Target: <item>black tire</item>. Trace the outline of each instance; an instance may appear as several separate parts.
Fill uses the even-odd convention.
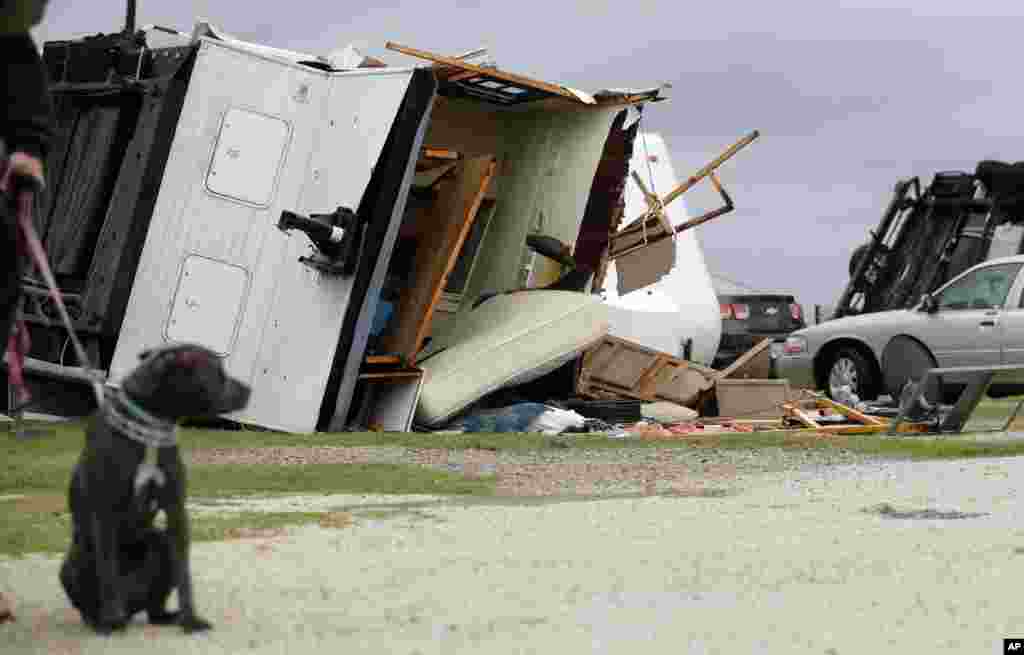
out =
[[[883,353],[881,366],[886,391],[895,399],[899,398],[904,385],[911,380],[918,382],[928,369],[937,367],[936,361],[930,352],[920,342],[908,337],[894,337],[886,347]],[[926,399],[933,402],[943,401],[942,384],[940,380],[936,379],[930,383],[928,388],[924,390]]]
[[[843,382],[847,383],[860,400],[874,400],[877,396],[878,387],[875,370],[866,356],[855,348],[845,347],[836,351],[831,357],[825,370],[824,387],[830,398],[834,398],[833,385],[839,386]]]

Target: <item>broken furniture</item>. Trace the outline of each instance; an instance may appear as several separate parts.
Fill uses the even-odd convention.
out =
[[[734,207],[731,199],[722,186],[716,174],[717,169],[737,153],[759,137],[759,132],[755,130],[728,148],[721,154],[662,198],[651,193],[644,184],[641,177],[634,172],[633,178],[643,191],[648,203],[648,211],[611,237],[608,259],[613,260],[626,256],[646,247],[672,237],[676,234],[704,223],[732,211]],[[724,203],[722,207],[673,227],[665,216],[663,208],[705,178],[709,178],[712,185],[722,198]]]
[[[607,310],[599,296],[568,291],[529,290],[493,296],[463,316],[447,337],[448,347],[424,356],[416,365],[424,371],[425,381],[416,412],[416,424],[438,428],[478,400],[499,389],[529,382],[569,362],[585,349],[606,335],[608,329]]]
[[[629,341],[609,335],[604,337],[583,355],[578,375],[576,392],[579,397],[599,399],[633,398],[648,402],[662,400],[686,406],[694,406],[701,392],[712,387],[715,372],[711,369],[650,349]]]
[[[884,419],[868,415],[855,409],[815,394],[810,400],[795,400],[782,405],[785,417],[804,427],[823,432],[835,432],[846,434],[882,432],[889,428],[889,422]],[[824,412],[828,415],[838,415],[849,421],[853,422],[857,425],[833,425],[823,424],[822,418],[816,418],[807,411]]]
[[[488,155],[465,159],[458,152],[436,149],[424,149],[417,163],[417,174],[412,191],[413,197],[407,205],[388,275],[394,297],[392,315],[367,351],[369,355],[361,370],[354,393],[355,425],[398,431],[409,431],[422,391],[424,371],[416,366],[417,358],[430,334],[435,312],[442,301],[445,288],[471,232],[496,168],[495,158]],[[373,421],[373,416],[396,414],[406,417],[401,423]],[[405,403],[399,411],[397,403]]]

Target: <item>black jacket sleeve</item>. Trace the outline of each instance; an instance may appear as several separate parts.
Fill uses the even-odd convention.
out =
[[[4,105],[0,112],[0,136],[5,142],[8,152],[21,151],[44,159],[48,151],[53,128],[53,106],[48,87],[47,76],[38,51],[29,33],[24,32],[17,34],[0,34],[0,59],[6,74],[3,86]]]

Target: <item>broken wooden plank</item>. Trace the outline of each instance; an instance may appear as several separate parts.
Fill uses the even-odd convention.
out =
[[[715,171],[742,149],[759,137],[759,132],[755,130],[735,143],[685,181],[680,184],[661,199],[657,210],[649,209],[610,238],[608,256],[612,260],[622,257],[636,250],[672,237],[676,233],[686,230],[732,210],[733,206],[731,198],[725,192],[717,178],[712,178],[712,184],[725,201],[725,206],[667,230],[662,226],[663,218],[659,215],[665,207],[705,178],[714,175]]]
[[[772,338],[763,339],[753,347],[738,358],[729,366],[717,374],[716,380],[725,379],[741,368],[770,346],[772,342]]]
[[[429,159],[458,160],[461,156],[459,152],[447,149],[425,147],[422,150],[422,157]]]
[[[453,176],[439,181],[437,196],[429,212],[424,216],[426,229],[418,230],[419,236],[411,276],[411,286],[402,293],[394,318],[395,332],[382,340],[381,348],[388,352],[396,352],[409,364],[413,363],[429,332],[434,312],[441,299],[446,281],[453,268],[481,204],[487,187],[496,170],[496,158],[490,154],[458,162]]]
[[[791,418],[803,424],[808,427],[813,428],[817,430],[823,427],[795,404],[793,403],[787,403],[781,406],[785,414]]]
[[[400,369],[400,370],[360,373],[357,378],[361,380],[370,379],[387,379],[414,378],[422,376],[423,371],[419,369]]]
[[[404,46],[388,41],[385,46],[387,49],[463,71],[476,73],[476,75],[492,78],[524,87],[563,97],[584,104],[576,95],[560,86],[503,71],[495,68],[486,68],[467,63],[458,59]]]
[[[606,335],[603,339],[585,353],[577,380],[577,394],[586,397],[614,397],[638,399],[648,402],[663,400],[686,406],[693,404],[700,392],[710,387],[712,383],[704,368],[692,363],[614,336]]]
[[[393,355],[370,355],[365,358],[365,363],[371,365],[397,365],[401,364],[401,357]]]
[[[854,420],[866,425],[886,425],[889,423],[878,417],[871,416],[850,407],[826,398],[818,399],[819,406],[825,406],[841,414],[850,420]]]

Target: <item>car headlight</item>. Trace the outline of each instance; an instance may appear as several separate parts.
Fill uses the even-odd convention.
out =
[[[791,355],[806,353],[808,351],[806,338],[802,336],[790,336],[785,341],[783,348],[784,354]]]

